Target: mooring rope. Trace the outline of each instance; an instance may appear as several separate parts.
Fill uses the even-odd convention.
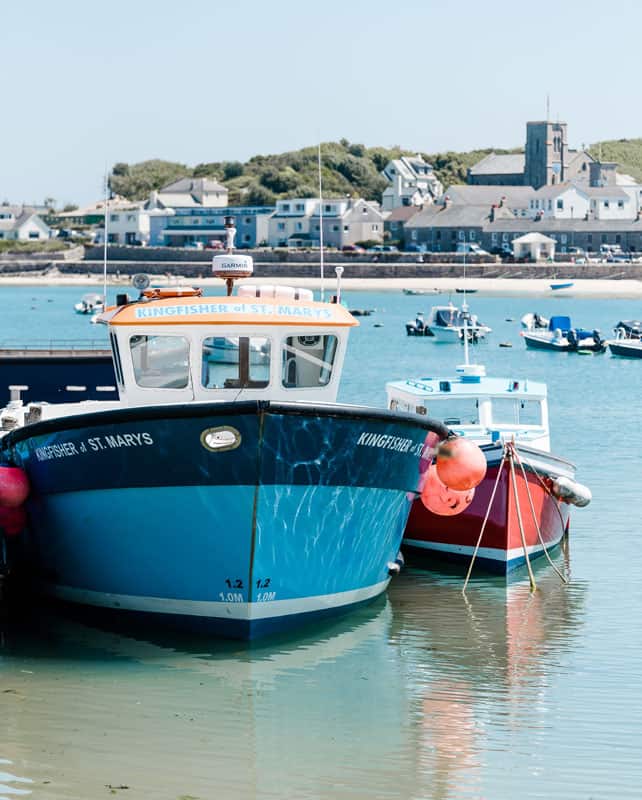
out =
[[[545,543],[543,539],[535,510],[526,472],[518,451],[516,447],[514,447],[514,454],[520,467],[525,483],[530,507],[539,540],[548,561],[560,578],[565,584],[568,584],[568,580],[553,562],[548,551]]]
[[[525,559],[528,571],[530,584],[532,592],[537,589],[529,558],[523,524],[517,488],[514,461],[514,443],[510,443],[507,447],[507,450],[511,473],[516,511]]]
[[[498,486],[501,474],[507,457],[506,454],[506,450],[504,450],[493,489],[479,535],[471,560],[462,590],[462,593],[465,595],[466,590],[472,571],[485,530]]]
[[[556,502],[554,504],[561,521],[563,529],[566,525],[566,524],[559,508],[559,498],[557,498],[546,484],[539,474],[537,470],[529,460],[525,457],[523,457],[523,461],[533,473],[543,488]]]

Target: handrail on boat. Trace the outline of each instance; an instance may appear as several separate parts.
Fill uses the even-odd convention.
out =
[[[26,342],[21,340],[0,340],[0,351],[32,351],[37,350],[50,352],[59,350],[76,351],[100,350],[102,351],[109,350],[109,342],[105,339],[52,339],[46,340],[34,340]]]

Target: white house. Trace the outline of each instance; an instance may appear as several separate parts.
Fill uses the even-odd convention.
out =
[[[185,178],[176,181],[164,187],[157,192],[152,193],[148,206],[154,208],[160,207],[165,208],[225,208],[228,204],[228,191],[226,187],[214,180],[206,178]]]
[[[422,206],[432,202],[443,194],[443,186],[434,173],[432,165],[423,160],[422,156],[418,155],[414,157],[403,157],[390,161],[381,174],[391,183],[384,191],[382,195],[382,206],[384,211],[390,211],[395,208],[406,205]]]
[[[526,258],[533,261],[538,261],[548,259],[554,260],[556,244],[556,240],[537,232],[532,232],[527,234],[513,239],[512,242],[513,254],[516,259]]]
[[[20,241],[46,239],[50,239],[51,231],[48,225],[29,207],[2,205],[0,209],[0,240],[16,240]]]
[[[320,203],[319,198],[295,198],[277,201],[276,210],[269,221],[268,244],[273,247],[316,247],[320,246],[321,218],[323,222],[324,245],[339,248],[365,240],[383,241],[384,223],[384,216],[378,204],[361,199],[343,198],[339,199],[327,198]]]
[[[567,183],[545,186],[536,191],[530,202],[530,209],[532,217],[550,219],[632,220],[637,216],[639,205],[637,187],[633,186],[625,188],[617,185],[590,187],[582,184]]]

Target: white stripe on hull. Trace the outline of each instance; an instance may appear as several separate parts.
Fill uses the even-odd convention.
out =
[[[474,552],[474,546],[436,542],[404,538],[402,544],[416,548],[432,550],[447,553],[472,556]],[[499,562],[509,562],[524,555],[522,546],[506,550],[498,548],[480,547],[478,551],[478,557]],[[540,543],[526,547],[529,555],[543,553],[543,548]],[[563,533],[558,538],[545,542],[547,550],[555,547],[561,540]]]
[[[85,605],[141,612],[247,621],[265,619],[325,610],[353,604],[373,598],[385,591],[390,578],[368,587],[331,594],[295,599],[245,603],[234,603],[218,601],[200,601],[108,593],[46,583],[42,589],[48,594],[65,601]]]

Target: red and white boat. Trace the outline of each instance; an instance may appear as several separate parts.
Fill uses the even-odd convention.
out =
[[[457,435],[480,446],[486,462],[486,473],[477,488],[469,490],[452,482],[450,489],[439,470],[439,455],[435,465],[431,459],[423,462],[423,483],[432,482],[432,492],[423,492],[428,508],[420,496],[415,500],[406,526],[403,547],[451,559],[475,560],[476,565],[504,574],[557,546],[568,529],[570,504],[587,505],[591,498],[590,490],[575,481],[575,465],[551,453],[546,385],[528,380],[486,377],[484,366],[465,363],[456,369],[456,377],[430,377],[387,383],[388,407],[441,419]],[[434,486],[442,482],[442,498],[436,504]]]

